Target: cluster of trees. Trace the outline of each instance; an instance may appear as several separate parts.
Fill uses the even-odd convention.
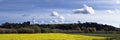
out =
[[[81,22],[70,24],[30,24],[30,21],[26,21],[28,22],[20,23],[7,23],[9,22],[4,23],[1,25],[0,26],[0,33],[87,33],[98,32],[99,30],[99,32],[103,31],[101,32],[105,31],[103,32],[114,31],[119,31],[117,30],[118,28],[113,27],[115,26],[108,25],[104,24],[106,25],[102,24],[100,24],[92,22],[80,23]]]

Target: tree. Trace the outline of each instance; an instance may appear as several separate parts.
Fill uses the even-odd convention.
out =
[[[17,30],[19,34],[20,33],[34,33],[35,32],[34,29],[28,28],[27,28],[23,27],[25,28],[20,28]]]
[[[33,25],[32,26],[32,27],[35,31],[36,33],[40,33],[41,31],[40,27],[36,24],[35,24]]]
[[[41,31],[41,33],[49,33],[53,31],[49,28],[42,28]]]
[[[3,23],[2,26],[4,28],[12,28],[10,27],[11,25],[11,24],[7,22],[5,23]]]
[[[21,25],[24,27],[29,27],[30,25],[30,21],[26,21],[28,22],[25,22]]]

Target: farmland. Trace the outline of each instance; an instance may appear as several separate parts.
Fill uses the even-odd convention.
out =
[[[80,34],[71,34],[57,33],[39,33],[35,34],[0,34],[0,40],[104,40],[108,37],[96,36],[86,35],[82,34],[84,35]]]
[[[120,29],[110,25],[107,25],[95,23],[88,22],[84,23],[80,23],[80,22],[72,24],[30,24],[29,20],[28,22],[20,23],[4,23],[1,25],[0,26],[0,40],[119,40],[120,38]]]

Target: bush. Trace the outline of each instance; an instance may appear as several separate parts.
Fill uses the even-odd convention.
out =
[[[5,33],[17,33],[17,30],[13,29],[6,29]]]
[[[41,33],[48,33],[52,32],[50,28],[42,28],[41,31]]]
[[[0,33],[16,33],[18,32],[14,29],[10,29],[0,28]]]
[[[6,29],[2,28],[0,28],[0,33],[5,33]]]
[[[20,33],[35,33],[34,29],[26,28],[21,28],[17,30],[19,34]]]
[[[56,33],[62,32],[64,30],[56,29],[52,29],[51,32]]]
[[[35,25],[31,27],[33,28],[31,29],[34,29],[35,33],[40,33],[41,31],[40,27],[36,25]]]

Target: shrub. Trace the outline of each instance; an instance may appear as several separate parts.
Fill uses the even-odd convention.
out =
[[[34,29],[26,28],[21,28],[17,30],[19,34],[20,33],[34,33],[35,32]]]
[[[41,33],[48,33],[52,32],[50,28],[42,28],[41,31]]]
[[[18,32],[14,29],[10,29],[0,28],[0,33],[16,33]]]
[[[56,33],[62,32],[64,30],[56,29],[52,29],[51,32]]]
[[[40,27],[36,25],[35,25],[31,27],[33,28],[31,29],[34,29],[35,33],[40,33],[41,31]]]

